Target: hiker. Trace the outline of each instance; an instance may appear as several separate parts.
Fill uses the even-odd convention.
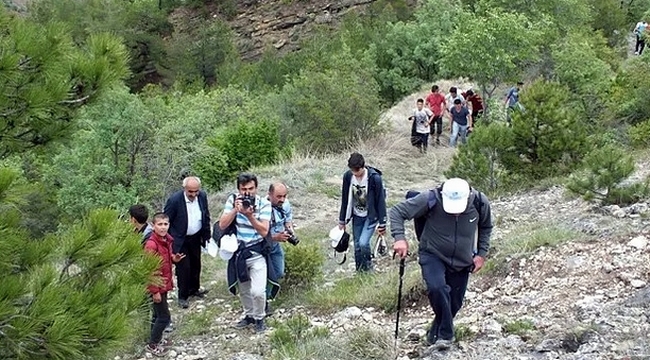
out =
[[[167,233],[170,225],[169,218],[165,213],[160,212],[153,215],[153,232],[145,242],[144,249],[148,252],[160,257],[161,265],[155,274],[162,278],[163,282],[149,285],[147,289],[151,296],[153,313],[151,324],[150,337],[145,350],[155,356],[165,356],[168,352],[169,341],[163,341],[163,333],[165,329],[171,322],[171,317],[167,300],[168,292],[173,291],[172,263],[179,263],[185,256],[185,254],[179,253],[173,253],[173,238]]]
[[[381,171],[373,167],[366,166],[364,157],[360,153],[356,152],[351,154],[348,160],[348,170],[343,175],[340,213],[338,228],[344,231],[346,226],[352,219],[352,229],[354,245],[356,272],[372,272],[370,241],[375,230],[380,235],[384,235],[386,230],[386,214],[385,191],[383,185]]]
[[[479,94],[475,93],[470,87],[466,92],[461,94],[466,100],[469,105],[473,122],[473,126],[477,122],[482,115],[484,110],[483,101]]]
[[[454,105],[454,101],[457,99],[461,100],[462,105],[465,106],[466,102],[466,99],[460,94],[458,92],[456,87],[450,87],[449,92],[445,97],[446,111],[450,112]]]
[[[200,287],[201,261],[201,247],[205,247],[211,236],[210,221],[207,194],[201,190],[201,182],[199,178],[194,176],[188,176],[183,179],[182,184],[183,189],[176,192],[170,196],[165,205],[164,212],[169,216],[170,222],[169,234],[175,239],[174,246],[174,253],[182,253],[188,255],[176,267],[176,272],[178,291],[178,305],[185,310],[189,307],[189,297],[203,298],[209,291]]]
[[[264,321],[267,296],[267,285],[271,286],[269,298],[273,298],[279,288],[273,267],[269,258],[270,248],[267,238],[269,231],[272,211],[270,202],[266,199],[257,195],[258,179],[254,174],[242,173],[237,178],[236,182],[238,194],[228,197],[223,212],[219,221],[219,229],[224,230],[234,225],[236,229],[235,234],[239,247],[229,260],[227,272],[229,292],[235,294],[238,285],[240,299],[243,309],[244,318],[234,325],[236,329],[242,329],[254,324],[256,334],[267,330]]]
[[[147,208],[141,204],[132,205],[129,209],[129,222],[134,226],[134,230],[137,234],[141,234],[142,238],[141,242],[143,245],[153,232],[153,227],[147,222],[149,214]]]
[[[417,140],[417,146],[421,154],[422,153],[426,153],[428,146],[428,139],[430,132],[430,125],[433,118],[433,112],[429,109],[424,107],[424,100],[420,98],[417,100],[416,107],[413,112],[413,115],[409,117],[409,121],[413,121],[413,127],[415,127],[416,136],[420,139]]]
[[[425,105],[433,112],[433,117],[431,121],[430,128],[430,132],[432,139],[435,131],[436,139],[436,145],[440,145],[440,136],[442,132],[442,115],[444,111],[446,102],[444,96],[439,92],[439,88],[437,85],[433,85],[431,89],[431,93],[426,97]]]
[[[523,106],[519,102],[519,93],[521,89],[521,86],[523,86],[523,82],[517,82],[516,86],[510,88],[505,98],[504,104],[507,108],[506,113],[507,122],[510,126],[511,122],[511,115],[513,111],[518,110],[520,111],[523,110]]]
[[[271,265],[274,269],[277,279],[284,277],[285,271],[285,254],[281,244],[288,241],[292,244],[297,245],[291,242],[295,237],[293,230],[293,215],[291,205],[287,198],[288,190],[285,184],[278,182],[270,184],[267,199],[271,202],[272,212],[270,223],[271,238],[270,251],[270,257]],[[273,313],[267,300],[265,312],[267,317]]]
[[[647,29],[648,25],[646,21],[639,21],[636,25],[633,31],[636,37],[635,51],[635,55],[642,55],[643,51],[645,47],[645,39],[647,35]]]
[[[454,99],[454,105],[450,111],[451,117],[450,126],[451,134],[449,143],[451,147],[455,147],[457,142],[457,138],[460,137],[462,143],[467,144],[467,134],[472,128],[473,123],[472,116],[469,111],[462,103],[460,99]]]
[[[414,219],[416,235],[419,241],[418,252],[422,275],[427,287],[427,295],[435,316],[427,335],[427,341],[435,349],[444,350],[451,346],[454,334],[453,319],[461,308],[468,282],[469,274],[478,272],[483,266],[489,249],[492,229],[491,209],[487,197],[478,191],[471,189],[466,180],[453,178],[444,182],[441,187],[420,193],[394,206],[389,213],[394,252],[403,259],[407,256],[409,246],[405,236],[404,221]]]

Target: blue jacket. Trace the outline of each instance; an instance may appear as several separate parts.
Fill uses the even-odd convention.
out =
[[[381,171],[375,168],[367,166],[368,176],[368,192],[367,197],[368,219],[370,219],[370,224],[378,223],[380,228],[386,226],[386,213],[385,192],[382,181],[381,175]],[[351,201],[351,187],[352,173],[349,169],[343,176],[342,195],[339,219],[339,224],[347,224],[350,220],[352,216]]]
[[[169,233],[174,239],[174,245],[173,249],[174,253],[179,253],[184,243],[187,232],[188,220],[187,213],[187,209],[185,201],[184,190],[180,190],[170,196],[165,205],[164,209],[164,213],[168,215],[170,222]],[[211,238],[210,221],[210,214],[208,209],[207,194],[201,190],[197,197],[202,215],[202,228],[198,233],[202,240],[203,244]]]

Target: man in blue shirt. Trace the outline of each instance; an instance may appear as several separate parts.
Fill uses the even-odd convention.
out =
[[[466,141],[468,130],[472,128],[472,117],[467,107],[463,106],[461,99],[454,99],[454,105],[450,110],[451,118],[451,129],[450,146],[455,147],[457,142],[457,138],[460,137],[462,143],[466,145],[467,139]]]
[[[505,104],[507,107],[507,121],[509,125],[511,122],[511,115],[512,111],[516,110],[520,110],[523,108],[519,102],[519,92],[524,82],[517,82],[517,85],[511,88],[508,92],[505,99]]]
[[[278,182],[270,185],[268,193],[268,199],[272,205],[271,229],[272,239],[271,250],[270,254],[272,266],[274,267],[276,276],[282,278],[285,272],[285,256],[284,251],[280,243],[286,242],[291,236],[287,229],[293,234],[292,211],[291,205],[287,198],[288,191],[286,186],[282,183]]]

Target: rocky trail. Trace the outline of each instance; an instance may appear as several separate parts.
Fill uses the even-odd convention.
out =
[[[425,333],[434,315],[418,289],[406,289],[396,354],[392,353],[395,316],[370,306],[346,307],[330,312],[322,312],[301,305],[279,306],[269,324],[271,328],[297,314],[305,315],[313,326],[328,327],[331,337],[323,346],[336,347],[336,339],[345,339],[353,329],[368,328],[386,334],[384,342],[375,346],[381,353],[364,356],[341,352],[334,358],[345,359],[387,359],[391,358],[456,359],[650,359],[650,244],[650,203],[641,203],[625,208],[596,206],[568,196],[561,186],[552,186],[492,201],[495,226],[492,243],[495,250],[509,249],[507,256],[493,260],[492,268],[471,277],[465,304],[454,323],[463,331],[452,348],[444,352],[430,352],[424,343]],[[259,336],[248,330],[238,331],[230,326],[240,318],[240,304],[226,290],[222,263],[205,273],[204,284],[212,290],[206,299],[193,301],[190,310],[180,310],[174,302],[171,307],[176,329],[172,336],[174,344],[172,353],[167,357],[185,360],[212,359],[268,359],[271,354],[270,336],[273,330]],[[432,147],[427,155],[418,154],[408,141],[410,128],[406,117],[418,97],[426,95],[424,90],[405,99],[386,113],[383,120],[394,129],[385,138],[372,143],[360,144],[358,150],[366,156],[368,163],[382,169],[389,197],[389,206],[401,200],[406,190],[434,187],[443,177],[442,172],[450,164],[454,150],[445,146]],[[291,188],[290,196],[299,228],[314,230],[323,240],[323,251],[327,251],[327,231],[336,223],[341,174],[345,169],[346,154],[320,159],[305,156],[274,167],[255,170],[262,179],[260,188],[264,189],[272,179],[283,179]],[[354,276],[353,259],[341,268],[328,258],[325,271],[324,287]],[[396,263],[386,257],[378,260],[376,276],[396,276]],[[213,217],[217,218],[225,193],[212,195]],[[407,261],[407,277],[420,277],[417,259]],[[148,353],[118,357],[122,359],[149,358]],[[647,172],[648,164],[640,163],[640,171]],[[442,89],[452,83],[441,82]],[[220,261],[205,257],[206,262]]]

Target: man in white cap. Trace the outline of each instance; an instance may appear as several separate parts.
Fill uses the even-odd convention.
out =
[[[427,335],[428,342],[436,349],[443,350],[452,346],[454,332],[453,319],[462,305],[470,273],[475,273],[483,267],[489,248],[489,244],[492,228],[491,209],[487,197],[483,194],[470,188],[469,184],[464,179],[454,178],[446,181],[441,187],[420,193],[394,206],[389,213],[391,228],[391,234],[395,240],[393,251],[402,258],[406,257],[408,252],[408,243],[405,237],[404,224],[405,220],[415,219],[416,234],[419,240],[419,262],[426,285],[430,304],[435,314],[435,318]],[[478,239],[475,245],[477,233]]]

